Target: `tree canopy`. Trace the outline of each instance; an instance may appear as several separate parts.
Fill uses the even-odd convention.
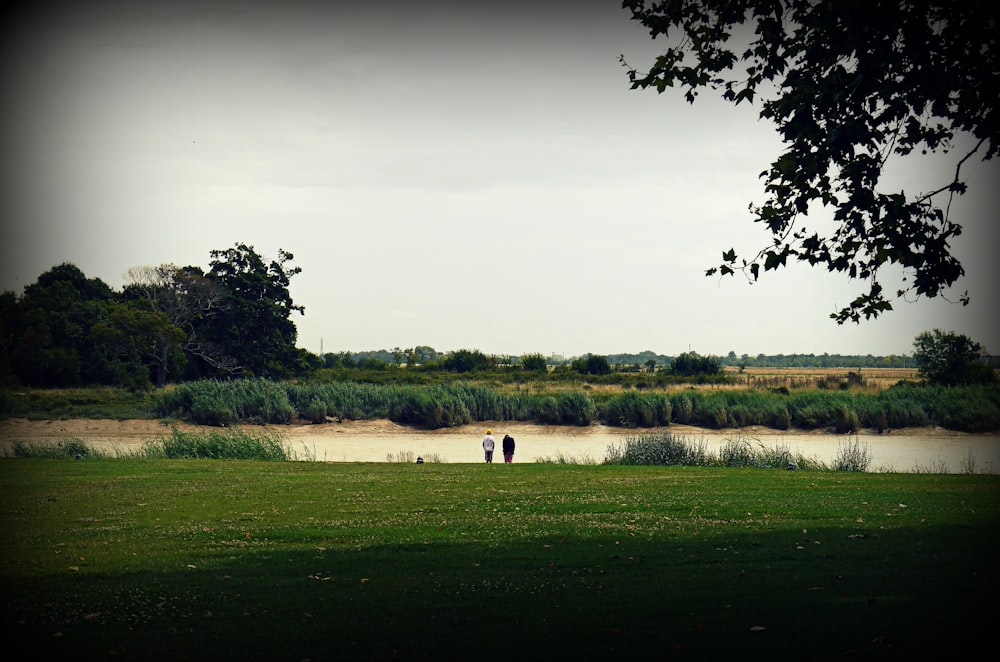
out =
[[[220,285],[225,293],[220,311],[203,322],[227,356],[233,357],[241,373],[259,376],[276,377],[289,376],[289,369],[297,363],[295,343],[298,331],[290,317],[293,311],[304,315],[304,308],[294,304],[288,289],[290,278],[301,272],[301,268],[290,266],[295,256],[279,248],[278,259],[267,262],[249,245],[237,243],[233,248],[211,251],[211,260],[208,278]]]
[[[11,292],[0,293],[0,384],[24,384],[34,386],[77,386],[91,384],[114,384],[137,388],[165,385],[169,376],[176,380],[253,375],[276,378],[290,377],[321,366],[320,360],[295,346],[296,328],[289,315],[305,310],[294,304],[288,290],[289,279],[301,269],[289,266],[294,256],[280,249],[278,259],[267,262],[250,246],[237,244],[231,249],[212,252],[211,270],[207,275],[198,267],[179,267],[169,264],[152,267],[133,267],[125,274],[126,286],[119,293],[97,278],[87,278],[77,266],[65,262],[45,272],[19,296]]]
[[[914,341],[914,358],[918,368],[918,374],[929,382],[946,385],[993,382],[996,378],[994,371],[981,360],[984,349],[979,343],[962,334],[936,329],[919,334]]]
[[[904,274],[894,298],[944,297],[966,272],[950,246],[969,218],[954,219],[950,212],[954,198],[967,192],[964,169],[971,159],[991,160],[998,151],[1000,72],[997,56],[998,26],[996,5],[985,0],[909,0],[902,2],[859,0],[624,0],[623,5],[654,37],[668,40],[667,48],[643,73],[624,60],[633,89],[681,87],[692,104],[703,87],[715,91],[732,104],[760,102],[760,117],[775,124],[786,147],[762,174],[766,199],[749,207],[754,221],[765,225],[772,241],[751,258],[740,258],[732,247],[722,253],[722,263],[707,270],[707,275],[744,273],[752,283],[765,271],[781,269],[791,259],[864,281],[867,286],[850,304],[830,315],[840,323],[876,317],[894,307],[884,291],[884,268],[895,264]],[[935,153],[950,154],[955,168],[930,191],[914,193],[879,190],[889,160]],[[832,209],[832,231],[806,217],[824,208]],[[961,140],[969,140],[969,148],[951,155]],[[971,299],[966,291],[958,299],[965,305]]]

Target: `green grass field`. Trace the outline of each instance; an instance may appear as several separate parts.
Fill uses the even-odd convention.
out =
[[[996,610],[1000,477],[983,475],[875,474],[745,469],[558,465],[369,464],[88,458],[83,460],[1,459],[3,618],[7,659],[277,660],[396,659],[540,660],[545,659],[913,659],[960,658],[991,644]]]

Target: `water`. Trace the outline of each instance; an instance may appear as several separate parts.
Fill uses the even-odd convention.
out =
[[[731,434],[679,434],[689,441],[705,444],[708,450],[716,453],[725,439],[740,435],[768,448],[777,446],[788,447],[792,452],[832,464],[845,444],[857,442],[869,451],[871,458],[870,471],[965,473],[971,468],[976,473],[997,473],[1000,469],[1000,435],[963,435],[948,433],[938,435],[894,433],[889,435],[773,434],[756,435],[735,432]],[[412,434],[370,435],[331,434],[300,436],[291,435],[289,442],[292,451],[301,459],[342,462],[380,462],[409,456],[458,463],[484,461],[478,433],[417,432]],[[574,460],[580,462],[602,462],[609,447],[621,444],[627,432],[616,430],[585,433],[516,433],[515,462]],[[503,462],[499,450],[494,457],[494,462]]]
[[[765,429],[715,431],[676,425],[668,430],[692,443],[703,443],[708,450],[716,453],[725,439],[741,436],[768,448],[785,447],[790,451],[832,465],[843,445],[857,442],[871,454],[870,471],[958,473],[1000,473],[1000,434],[962,434],[933,428],[895,431],[885,434],[836,435],[827,433],[786,433]],[[269,430],[283,436],[296,459],[336,462],[383,462],[412,457],[455,463],[484,462],[480,441],[487,424],[476,424],[461,428],[429,431],[412,429],[385,421],[349,421],[317,425],[269,426]],[[39,445],[77,438],[96,449],[112,452],[133,452],[147,441],[170,433],[164,422],[141,420],[111,421],[30,421],[19,419],[0,420],[0,456],[9,456],[15,440]],[[585,428],[496,422],[491,424],[499,441],[508,431],[517,441],[514,463],[562,460],[601,463],[609,447],[621,444],[626,435],[642,433],[598,425]],[[493,461],[502,464],[502,456],[498,450]]]

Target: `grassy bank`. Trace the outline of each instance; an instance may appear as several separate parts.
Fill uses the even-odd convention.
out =
[[[715,429],[761,426],[777,429],[827,429],[844,435],[862,428],[881,430],[931,426],[972,433],[1000,431],[1000,384],[954,387],[901,383],[882,389],[841,382],[842,388],[675,387],[659,390],[583,385],[562,385],[556,389],[542,382],[511,386],[457,381],[445,384],[419,385],[346,382],[301,384],[252,379],[224,381],[207,380],[176,385],[155,393],[137,394],[111,389],[0,391],[0,416],[42,418],[175,418],[199,424],[226,426],[244,423],[289,423],[296,420],[308,421],[382,419],[429,429],[459,426],[478,421],[530,421],[548,425],[586,426],[596,422],[624,428],[661,427],[676,423]]]
[[[990,630],[998,576],[994,555],[1000,480],[994,476],[852,474],[800,471],[557,465],[335,464],[191,460],[90,460],[0,460],[3,614],[8,649],[15,659],[67,657],[158,660],[445,659],[684,658],[895,658],[964,657]]]
[[[709,450],[704,440],[697,440],[662,429],[622,435],[621,441],[609,446],[601,457],[582,462],[564,456],[537,460],[541,462],[662,466],[687,466],[772,469],[789,468],[823,471],[867,471],[871,462],[870,449],[856,438],[840,444],[837,455],[830,465],[792,450],[784,444],[768,444],[739,435],[726,439],[717,453]],[[145,440],[139,448],[101,450],[78,438],[63,439],[53,443],[15,443],[10,450],[10,457],[41,459],[103,459],[114,458],[137,459],[211,459],[272,461],[299,460],[313,461],[314,457],[297,453],[280,433],[236,427],[202,432],[187,432],[175,428],[167,435],[158,435]],[[408,451],[386,457],[389,462],[414,462],[416,456]],[[964,463],[963,473],[976,473],[974,457]],[[443,462],[441,457],[423,458],[428,461]]]
[[[183,384],[160,395],[155,403],[158,416],[183,418],[201,424],[228,425],[244,422],[285,423],[297,418],[309,420],[386,418],[399,423],[432,428],[451,427],[484,420],[534,421],[545,424],[585,426],[597,421],[613,426],[647,428],[679,423],[715,429],[763,426],[781,430],[827,428],[842,434],[863,428],[888,429],[934,425],[967,432],[1000,431],[1000,385],[946,387],[902,383],[884,390],[777,389],[771,390],[758,388],[666,391],[614,390],[580,390],[551,393],[531,389],[513,390],[466,383],[426,386],[343,383],[312,385],[285,384],[259,380],[236,380],[226,382],[206,381]]]

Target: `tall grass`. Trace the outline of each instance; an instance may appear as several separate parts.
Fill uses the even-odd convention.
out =
[[[693,442],[682,436],[676,436],[666,430],[627,435],[616,445],[609,446],[606,453],[604,464],[619,465],[705,466],[716,464],[704,441]]]
[[[282,436],[273,433],[250,431],[240,428],[225,430],[202,432],[186,432],[173,428],[170,435],[146,442],[139,453],[141,457],[150,458],[181,459],[230,459],[276,461],[282,461],[293,459]]]
[[[290,450],[283,436],[275,433],[237,428],[210,430],[206,432],[185,432],[173,427],[169,435],[156,437],[146,441],[137,449],[116,449],[110,452],[94,448],[79,439],[61,440],[54,444],[28,444],[19,442],[12,445],[12,455],[17,458],[109,458],[116,457],[130,459],[216,459],[237,460],[284,461],[298,459]]]
[[[828,429],[845,435],[863,428],[881,430],[934,425],[967,432],[1000,431],[1000,385],[948,387],[902,384],[881,391],[840,389],[774,390],[757,389],[685,390],[671,393],[631,390],[599,393],[587,391],[530,392],[463,382],[430,385],[353,383],[285,384],[256,379],[248,380],[188,382],[163,392],[156,401],[156,415],[182,418],[195,423],[224,426],[240,423],[288,423],[296,419],[317,423],[328,420],[389,418],[395,422],[433,429],[489,420],[537,421],[544,424],[585,426],[597,421],[626,428],[654,428],[676,423],[716,429],[761,426],[776,429]]]
[[[106,457],[106,453],[88,446],[84,441],[77,438],[61,440],[54,444],[35,444],[20,442],[13,444],[11,452],[15,458],[49,458],[56,459],[75,458],[79,459],[88,458],[99,458]]]
[[[291,405],[286,387],[282,384],[263,379],[241,379],[232,381],[204,380],[181,384],[163,393],[157,400],[156,409],[158,415],[166,417],[181,416],[199,424],[225,426],[246,422],[255,424],[274,423],[290,423],[297,413]]]
[[[608,448],[604,463],[614,465],[690,466],[744,468],[791,468],[815,470],[829,469],[824,463],[792,451],[785,445],[767,446],[761,442],[741,435],[724,440],[718,452],[709,451],[704,440],[693,440],[666,430],[658,430],[625,436],[621,442]]]
[[[869,467],[872,460],[872,455],[870,449],[867,444],[861,443],[857,437],[845,442],[838,444],[838,449],[834,463],[833,468],[838,471],[865,472]]]

